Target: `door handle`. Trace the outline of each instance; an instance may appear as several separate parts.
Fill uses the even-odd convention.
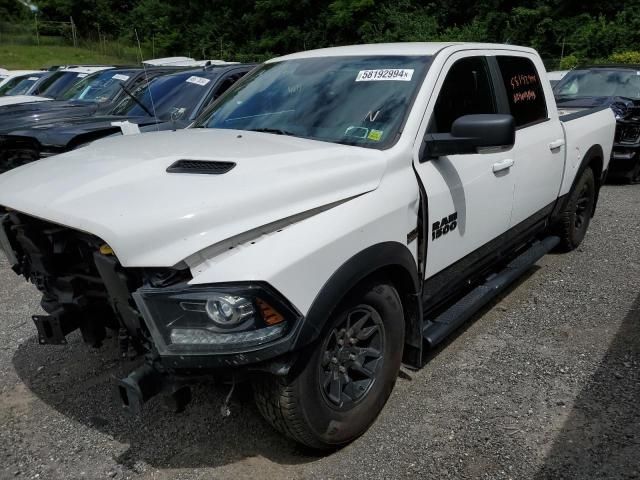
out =
[[[549,143],[549,149],[553,151],[554,150],[556,150],[564,146],[565,144],[565,140],[563,139],[559,139]]]
[[[493,172],[496,173],[505,170],[510,169],[514,164],[514,160],[512,159],[506,159],[499,162],[493,164]]]

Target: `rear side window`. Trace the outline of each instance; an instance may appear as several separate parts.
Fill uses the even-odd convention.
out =
[[[508,98],[508,102],[517,127],[522,127],[543,121],[548,118],[546,104],[540,77],[532,61],[523,57],[497,56],[497,60]]]
[[[497,112],[492,83],[487,63],[485,57],[469,57],[457,61],[448,72],[437,100],[429,129],[430,133],[450,133],[453,122],[461,116],[475,114],[492,114]]]

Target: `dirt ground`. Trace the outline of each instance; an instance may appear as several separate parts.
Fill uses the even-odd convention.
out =
[[[564,255],[548,255],[502,299],[479,314],[432,356],[425,368],[401,377],[382,415],[363,437],[337,453],[322,457],[300,447],[271,430],[246,395],[234,396],[231,416],[223,419],[219,409],[228,390],[222,386],[203,385],[194,390],[194,401],[182,415],[167,412],[160,401],[149,402],[141,418],[132,418],[122,412],[113,395],[113,378],[125,374],[133,366],[117,361],[115,342],[97,351],[85,346],[78,335],[71,335],[69,346],[38,346],[30,316],[39,312],[37,290],[10,271],[4,258],[0,261],[0,478],[81,479],[349,478],[561,479],[640,478],[640,186],[607,186],[602,192],[599,208],[585,242],[577,251]]]

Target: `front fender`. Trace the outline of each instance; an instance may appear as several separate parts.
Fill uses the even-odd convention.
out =
[[[327,281],[315,298],[298,332],[294,348],[298,349],[314,342],[326,328],[329,320],[336,310],[354,288],[368,278],[374,277],[378,273],[396,286],[404,299],[410,298],[417,303],[413,306],[419,311],[419,300],[420,284],[416,261],[407,246],[400,243],[391,241],[376,244],[369,247],[350,258]],[[407,338],[409,343],[414,343],[411,338]],[[409,333],[415,329],[409,328]]]

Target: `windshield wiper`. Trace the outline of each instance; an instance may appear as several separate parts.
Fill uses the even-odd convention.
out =
[[[151,111],[136,97],[125,87],[124,83],[119,83],[120,88],[135,102],[151,117],[155,117]]]
[[[280,135],[295,136],[296,136],[296,134],[292,132],[286,131],[281,129],[269,128],[257,128],[255,129],[250,129],[249,131],[264,133],[268,133]]]

